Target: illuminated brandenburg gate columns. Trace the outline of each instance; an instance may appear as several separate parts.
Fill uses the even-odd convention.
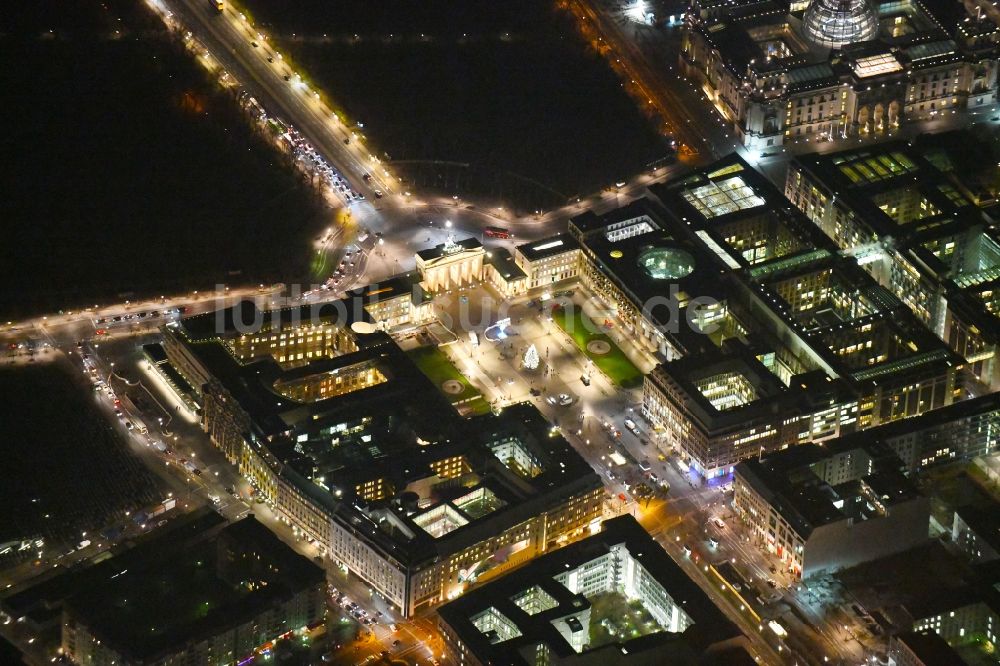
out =
[[[421,251],[416,254],[416,265],[427,291],[438,292],[468,285],[481,281],[483,276],[485,250],[477,239],[469,238],[456,242],[450,235],[446,242],[431,249]]]

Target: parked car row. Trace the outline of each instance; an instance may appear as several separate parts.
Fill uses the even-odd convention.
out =
[[[158,318],[164,316],[180,315],[185,313],[189,310],[185,305],[180,307],[170,308],[162,310],[153,310],[104,316],[96,318],[94,322],[97,326],[118,324]]]
[[[290,128],[283,137],[290,145],[294,157],[303,163],[307,170],[313,171],[323,177],[327,184],[349,203],[365,199],[364,195],[354,190],[346,178],[323,158],[315,149],[297,130]]]

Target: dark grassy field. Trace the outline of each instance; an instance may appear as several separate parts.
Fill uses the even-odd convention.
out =
[[[562,204],[572,195],[591,193],[639,170],[667,153],[665,147],[628,97],[611,69],[579,38],[569,17],[548,0],[525,0],[513,3],[393,0],[373,2],[358,0],[275,2],[248,0],[254,19],[271,32],[317,86],[328,92],[352,121],[360,121],[373,145],[402,167],[418,186],[428,187],[445,195],[471,193],[526,208]]]
[[[0,399],[3,403],[3,416],[0,420],[0,455],[4,462],[3,480],[0,484],[0,502],[4,508],[4,518],[0,523],[0,542],[41,535],[52,548],[59,542],[75,546],[82,531],[94,531],[113,524],[128,521],[125,512],[143,508],[163,499],[156,480],[127,448],[119,433],[99,414],[91,389],[71,373],[70,367],[54,363],[45,363],[35,366],[0,369]]]
[[[246,283],[300,275],[309,256],[308,239],[325,221],[325,212],[293,173],[281,164],[283,157],[249,129],[236,104],[209,82],[193,60],[170,41],[160,23],[139,3],[111,0],[106,3],[72,3],[44,0],[37,3],[13,3],[0,14],[0,85],[5,91],[6,130],[1,135],[0,215],[4,235],[0,247],[0,319],[41,310],[68,309],[130,292],[150,294],[211,286],[217,282]]]

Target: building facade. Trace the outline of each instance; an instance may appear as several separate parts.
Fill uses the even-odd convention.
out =
[[[593,664],[662,663],[665,654],[683,655],[684,663],[741,663],[747,641],[629,514],[603,523],[603,529],[585,539],[537,559],[518,571],[517,580],[489,584],[439,609],[439,624],[450,651],[459,663],[474,665],[505,664],[512,666],[539,666],[543,664]],[[614,637],[611,641],[600,640],[597,626],[599,612],[591,600],[599,597],[640,604],[652,619],[641,636]]]
[[[574,238],[568,234],[561,234],[515,247],[513,255],[515,263],[526,276],[526,289],[531,289],[548,287],[563,281],[576,278],[580,271],[580,255],[579,246]]]
[[[761,547],[778,558],[787,571],[804,578],[837,570],[906,550],[927,540],[930,517],[930,503],[901,472],[902,464],[888,448],[877,446],[861,447],[833,440],[823,446],[805,445],[774,454],[761,460],[748,460],[737,465],[734,483],[734,508],[756,536]]]
[[[785,195],[838,245],[844,254],[852,257],[883,286],[897,294],[914,315],[964,359],[967,373],[991,392],[1000,388],[1000,320],[996,313],[996,286],[1000,276],[1000,241],[986,207],[996,199],[986,185],[975,185],[989,176],[968,170],[969,165],[958,166],[956,152],[947,146],[969,139],[957,134],[947,134],[918,145],[897,142],[827,154],[797,156],[787,172]]]
[[[633,241],[647,247],[683,242],[698,269],[676,284],[682,302],[695,303],[694,295],[712,294],[711,306],[701,308],[710,318],[693,318],[667,332],[676,360],[661,364],[644,382],[643,413],[663,435],[662,440],[700,473],[712,476],[729,473],[739,460],[802,443],[817,441],[926,413],[964,398],[962,359],[952,352],[889,290],[860,268],[854,256],[846,256],[775,188],[735,155],[688,175],[650,188],[667,212],[658,221],[659,232],[638,234],[608,252],[601,280],[611,274],[626,275],[616,262],[630,258],[620,248]],[[739,367],[723,368],[727,348],[741,349]],[[641,274],[618,280],[637,294]],[[654,292],[629,299],[633,303],[655,298]]]
[[[793,2],[790,6],[755,0],[724,2],[709,0],[694,3],[684,30],[680,64],[682,74],[702,82],[702,90],[722,115],[730,121],[745,147],[763,152],[796,140],[840,140],[859,136],[886,135],[906,121],[932,118],[941,114],[989,107],[997,102],[997,56],[998,32],[995,8],[968,3],[933,7],[915,1]],[[863,39],[847,38],[851,35],[870,35]]]
[[[211,315],[189,318],[166,333],[192,354],[209,380],[203,387],[203,426],[214,442],[280,517],[327,556],[357,574],[406,615],[441,602],[584,533],[601,517],[605,492],[599,478],[562,438],[552,438],[548,424],[531,405],[509,406],[502,415],[465,420],[389,337],[376,329],[364,307],[324,304],[317,313],[283,319],[312,322],[309,331],[323,329],[321,352],[299,360],[299,332],[282,324],[273,348],[267,326],[257,333],[226,332],[205,325]],[[233,343],[248,336],[267,340],[267,346]],[[274,322],[276,314],[255,318]],[[249,350],[239,357],[234,349]]]
[[[181,664],[227,665],[250,659],[279,637],[288,637],[325,618],[326,576],[323,569],[291,550],[251,517],[230,525],[215,524],[200,530],[198,522],[109,559],[110,573],[98,568],[65,575],[68,598],[50,601],[62,607],[61,653],[79,666],[113,666],[120,664],[170,666]],[[201,589],[183,589],[195,569],[203,583]],[[174,614],[162,614],[165,605],[177,610]],[[147,581],[160,582],[151,589]]]

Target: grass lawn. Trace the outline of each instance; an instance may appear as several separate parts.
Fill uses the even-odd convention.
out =
[[[407,353],[417,366],[431,381],[438,389],[444,392],[442,385],[449,380],[457,381],[465,387],[461,393],[453,394],[445,392],[446,397],[454,404],[463,401],[478,398],[478,400],[472,400],[469,404],[478,414],[477,403],[481,402],[484,404],[478,408],[489,412],[489,405],[482,397],[479,392],[469,381],[453,364],[444,352],[434,346],[428,346],[411,350]]]
[[[590,647],[595,647],[615,642],[622,642],[654,633],[658,633],[664,630],[638,600],[629,601],[619,593],[612,592],[598,594],[590,598],[592,605],[590,626],[591,632]]]
[[[552,310],[553,319],[573,340],[578,347],[594,364],[617,384],[627,388],[637,386],[642,382],[643,374],[611,339],[607,334],[595,332],[601,329],[580,310],[574,307],[571,313],[561,306]],[[594,354],[587,349],[588,343],[596,340],[606,341],[610,346],[610,351],[606,354]]]
[[[480,415],[488,413],[492,411],[492,406],[483,396],[479,395],[467,402],[463,404],[462,408],[467,411],[469,415]]]

